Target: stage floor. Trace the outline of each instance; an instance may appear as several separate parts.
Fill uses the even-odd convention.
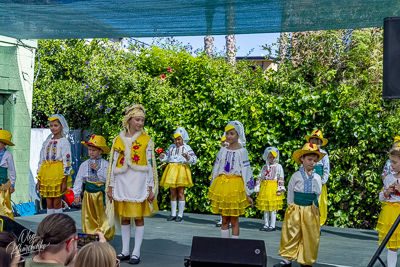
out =
[[[146,267],[150,266],[175,267],[183,267],[184,256],[190,256],[192,239],[193,236],[220,237],[220,228],[215,227],[215,223],[219,220],[219,216],[204,214],[193,214],[185,213],[183,222],[166,222],[169,212],[160,212],[152,218],[145,219],[145,232],[141,252],[141,263],[137,266]],[[355,266],[366,267],[378,247],[378,232],[371,230],[361,230],[323,226],[317,262],[312,266],[319,267],[338,266],[342,267]],[[267,266],[272,266],[282,260],[278,254],[282,222],[277,222],[277,232],[262,232],[258,230],[263,224],[263,220],[244,218],[240,217],[240,238],[265,240],[267,254]],[[16,221],[35,232],[38,224],[44,218],[45,214],[17,218]],[[116,236],[110,243],[119,254],[122,248],[120,231],[117,230]],[[67,213],[74,218],[81,232],[81,214],[79,210]],[[387,249],[381,253],[382,259],[386,262]],[[132,237],[129,251],[133,251],[134,241]],[[123,262],[120,266],[133,266]],[[299,267],[298,263],[293,263],[292,267]],[[377,262],[375,266],[381,266]]]

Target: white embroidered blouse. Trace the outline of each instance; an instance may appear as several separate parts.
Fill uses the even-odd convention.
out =
[[[79,170],[75,179],[73,190],[75,197],[80,196],[80,195],[82,191],[82,185],[85,181],[94,182],[100,182],[104,183],[106,182],[107,174],[107,168],[109,164],[108,161],[105,160],[100,157],[96,159],[89,159],[84,162],[80,165]],[[94,170],[90,168],[90,164],[95,163],[99,165]]]
[[[261,185],[261,184],[263,180],[273,180],[278,182],[278,186],[277,191],[286,191],[284,184],[284,172],[282,167],[281,164],[277,163],[271,165],[268,163],[263,166],[261,171],[257,178],[256,179],[254,191],[259,193]]]
[[[242,176],[243,180],[246,191],[246,195],[249,196],[254,192],[254,182],[252,170],[250,165],[250,161],[248,155],[247,149],[243,148],[236,150],[229,150],[224,147],[219,150],[212,172],[212,178],[211,185],[215,179],[215,178],[222,174],[227,175],[233,175]]]
[[[159,158],[161,162],[165,162],[167,161],[170,163],[188,163],[194,166],[197,162],[197,158],[192,149],[189,145],[185,144],[179,147],[179,149],[175,144],[171,144],[165,153],[165,155],[163,159]],[[189,160],[187,160],[183,155],[182,157],[183,152],[189,156]]]
[[[395,178],[393,174],[391,173],[389,173],[386,177],[383,182],[384,186],[383,190],[380,192],[379,196],[379,200],[385,202],[400,202],[400,192],[396,191],[396,190],[393,192],[387,197],[384,196],[384,194],[388,189],[390,186],[396,183],[399,184],[400,182],[400,178]]]
[[[314,175],[312,179],[310,181],[310,176],[308,176],[305,172],[306,178],[308,180],[305,181],[300,172],[301,171],[296,171],[291,177],[288,185],[287,198],[287,204],[289,205],[293,203],[294,199],[294,192],[307,193],[315,193],[318,200],[322,187],[321,178],[314,170]]]
[[[40,154],[40,158],[38,166],[38,173],[44,161],[63,161],[64,175],[70,175],[72,170],[71,161],[71,147],[69,142],[65,137],[58,139],[49,139],[44,142]]]

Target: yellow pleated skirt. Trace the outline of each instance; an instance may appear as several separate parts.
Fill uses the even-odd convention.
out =
[[[234,216],[236,217],[245,214],[245,209],[251,204],[247,201],[247,197],[245,193],[245,189],[242,177],[233,175],[219,175],[213,182],[209,190],[208,197],[211,201],[211,210],[213,214],[220,214],[223,216]]]
[[[13,220],[14,220],[14,218],[11,205],[11,195],[9,189],[11,186],[11,184],[9,180],[7,183],[2,185],[3,188],[9,188],[4,190],[0,189],[0,215],[8,217]]]
[[[183,187],[191,187],[193,186],[192,175],[189,167],[187,164],[173,163],[169,163],[164,171],[160,182],[160,186],[167,188],[172,187],[172,188]]]
[[[114,201],[114,209],[115,215],[119,217],[122,220],[133,220],[131,219],[138,220],[143,219],[143,217],[150,217],[156,214],[159,210],[159,208],[156,200],[152,201],[153,207],[151,211],[147,198],[145,201],[138,203],[134,202],[118,201]]]
[[[379,246],[387,234],[400,213],[400,203],[395,202],[395,203],[390,202],[386,202],[386,204],[381,207],[381,211],[378,219],[378,223],[376,228],[379,232]],[[386,247],[390,249],[396,249],[400,248],[400,227],[397,227],[392,236],[387,243]]]
[[[319,205],[319,209],[321,214],[320,219],[320,226],[324,225],[327,219],[327,188],[325,183],[322,187],[321,194],[318,201]]]
[[[319,215],[315,214],[311,206],[300,206],[293,203],[287,208],[282,228],[279,255],[290,261],[296,260],[300,265],[311,265],[316,262],[318,252],[320,236],[320,228]]]
[[[260,191],[256,201],[256,205],[255,205],[259,210],[264,211],[272,211],[281,210],[283,207],[283,200],[285,197],[283,192],[282,194],[278,196],[276,195],[278,187],[278,182],[274,180],[263,180],[260,187]]]
[[[66,192],[61,192],[61,187],[63,180],[65,176],[64,174],[63,163],[62,161],[45,161],[41,166],[38,175],[37,179],[41,182],[41,187],[40,194],[44,197],[59,197],[68,192],[68,188]],[[72,187],[72,179],[70,174],[67,179],[67,188]],[[73,174],[73,171],[70,172]]]
[[[103,233],[105,237],[108,242],[114,238],[115,232],[115,227],[110,227],[108,222],[108,218],[106,215],[106,207],[103,201],[103,192],[89,193],[86,191],[83,198],[82,205],[82,213],[81,217],[82,229],[84,233],[93,234],[98,231]]]

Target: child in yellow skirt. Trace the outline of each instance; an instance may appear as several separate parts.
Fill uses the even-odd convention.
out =
[[[211,205],[212,213],[222,215],[221,237],[225,238],[229,238],[229,222],[232,226],[232,238],[239,238],[239,216],[245,214],[245,210],[249,205],[253,206],[253,201],[250,196],[254,190],[254,181],[247,150],[245,149],[246,141],[243,125],[237,121],[230,121],[225,128],[226,139],[229,144],[228,148],[222,147],[218,153],[212,173],[212,178],[211,185],[209,190],[208,197],[211,201]]]
[[[390,173],[387,175],[383,182],[385,187],[379,196],[379,200],[383,203],[386,205],[382,205],[382,209],[378,219],[377,229],[379,232],[379,245],[387,234],[400,213],[400,166],[400,147],[396,147],[389,152],[391,164],[394,174]],[[387,261],[388,267],[395,267],[397,262],[397,251],[400,246],[400,228],[398,227],[395,231],[392,236],[389,240],[386,246],[388,248]]]
[[[311,143],[306,143],[303,148],[295,151],[292,157],[294,161],[302,165],[299,170],[292,175],[288,184],[287,197],[287,201],[288,207],[286,211],[282,229],[281,236],[279,255],[285,258],[282,262],[274,265],[274,267],[287,267],[291,266],[291,262],[295,260],[303,266],[311,266],[317,259],[320,235],[320,215],[318,205],[318,200],[322,186],[320,177],[313,168],[325,155],[325,153],[320,152],[317,146]]]
[[[121,225],[122,245],[122,252],[116,257],[122,261],[129,260],[129,264],[138,264],[140,261],[140,250],[144,233],[144,217],[148,217],[152,216],[158,212],[157,198],[158,190],[158,181],[156,165],[154,153],[154,144],[150,136],[145,133],[143,129],[146,113],[145,108],[141,105],[134,105],[126,109],[126,114],[122,122],[124,129],[113,141],[108,170],[107,175],[106,190],[108,199],[106,213],[109,219],[110,227],[117,223],[117,226]],[[135,247],[130,258],[129,252],[131,229],[134,221],[135,227]]]
[[[319,207],[321,215],[320,220],[320,224],[321,226],[325,224],[327,217],[327,188],[326,184],[328,180],[330,172],[330,164],[328,154],[325,150],[321,149],[321,147],[326,145],[329,141],[325,138],[324,138],[321,130],[316,129],[309,135],[305,136],[306,141],[316,145],[321,152],[326,154],[316,165],[314,168],[317,174],[321,175],[322,189],[321,194],[319,198]]]
[[[228,147],[229,145],[229,144],[226,140],[226,135],[224,131],[222,138],[221,136],[221,147]],[[222,215],[220,215],[220,221],[216,223],[216,227],[221,227],[222,223]],[[211,174],[209,179],[210,181],[212,180],[212,176]],[[230,226],[231,228],[231,225]]]
[[[69,142],[66,138],[69,132],[69,127],[63,115],[59,114],[54,114],[49,119],[51,133],[44,142],[41,150],[38,168],[38,181],[37,188],[42,196],[46,197],[47,205],[47,214],[62,213],[61,200],[61,196],[66,193],[68,187],[72,186],[71,174],[73,174],[71,163],[71,147]]]
[[[6,149],[6,145],[13,146],[15,145],[11,142],[12,134],[5,130],[0,129],[0,215],[9,217],[14,220],[11,204],[11,194],[15,191],[16,173],[12,154]]]
[[[266,162],[256,180],[256,185],[254,190],[257,195],[256,206],[259,210],[264,211],[264,226],[259,231],[275,231],[276,216],[277,210],[281,210],[283,206],[284,193],[286,190],[284,186],[284,172],[282,167],[279,163],[279,150],[274,147],[268,147],[264,150],[263,158]],[[269,217],[271,217],[271,224],[269,227]]]
[[[171,197],[171,214],[167,220],[168,221],[174,221],[178,222],[182,221],[185,204],[185,198],[184,191],[185,187],[189,187],[193,186],[192,176],[188,164],[195,165],[197,162],[197,158],[192,149],[187,143],[190,139],[186,130],[182,127],[178,127],[173,135],[174,139],[174,144],[170,145],[165,154],[163,153],[160,154],[160,161],[164,162],[168,161],[169,163],[164,172],[159,185],[166,188],[170,187]],[[176,217],[177,200],[179,198],[178,215]]]
[[[101,135],[92,135],[89,141],[80,142],[88,148],[88,153],[90,158],[81,164],[74,183],[73,191],[75,195],[75,199],[74,201],[77,206],[80,203],[81,199],[82,184],[85,183],[85,191],[82,203],[81,220],[83,233],[93,234],[96,232],[102,232],[107,241],[111,241],[115,234],[115,227],[110,227],[108,223],[108,219],[106,215],[105,208],[106,204],[105,199],[105,186],[107,175],[108,161],[101,158],[101,154],[107,154],[110,152],[110,148],[106,144],[106,140]]]
[[[391,159],[387,160],[385,164],[381,176],[382,174],[382,180],[384,180],[387,175],[390,174],[395,174],[391,166],[391,161],[389,160]],[[395,136],[394,139],[394,141],[391,148],[392,149],[396,148],[400,142],[400,136]]]

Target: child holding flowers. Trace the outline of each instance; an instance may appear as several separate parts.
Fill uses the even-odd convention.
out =
[[[178,127],[173,135],[174,143],[170,145],[165,154],[163,153],[159,154],[160,161],[164,162],[168,161],[169,162],[163,174],[160,184],[163,187],[170,188],[171,196],[171,214],[167,220],[168,221],[174,221],[178,222],[182,221],[185,204],[185,198],[184,191],[185,187],[189,187],[193,186],[192,175],[188,164],[195,165],[197,162],[197,158],[192,149],[187,143],[190,139],[186,130],[182,127]],[[177,199],[179,199],[178,216],[176,215]]]
[[[318,199],[322,189],[321,178],[314,169],[316,163],[324,157],[325,153],[320,152],[317,146],[311,143],[306,143],[303,148],[295,151],[292,156],[295,162],[302,164],[299,170],[291,176],[288,187],[287,200],[288,207],[286,211],[281,234],[279,253],[285,259],[279,263],[274,265],[274,267],[287,267],[291,266],[291,262],[295,260],[303,266],[308,266],[313,264],[317,259],[320,235],[320,214],[318,206]]]
[[[378,219],[377,229],[379,232],[379,245],[386,236],[395,221],[400,213],[400,184],[399,186],[400,178],[400,147],[399,146],[392,148],[389,153],[391,165],[392,169],[394,173],[388,173],[386,177],[383,182],[385,187],[379,196],[379,200],[383,203],[381,212]],[[387,260],[388,267],[395,267],[397,262],[397,252],[400,245],[400,228],[398,227],[393,234],[386,245],[388,249]]]
[[[106,190],[108,199],[106,213],[109,219],[110,226],[121,223],[122,247],[122,251],[117,257],[120,261],[129,260],[129,264],[138,264],[140,261],[140,251],[144,233],[144,217],[148,217],[152,216],[158,212],[157,198],[158,190],[158,182],[154,151],[154,144],[150,136],[145,133],[143,129],[146,113],[145,108],[141,105],[134,105],[125,109],[126,114],[122,122],[124,129],[113,141],[109,165],[107,172]],[[135,245],[130,258],[129,252],[131,227],[134,221],[135,227]]]
[[[274,147],[267,147],[264,152],[263,158],[266,162],[256,180],[256,185],[254,190],[257,194],[256,208],[264,212],[264,226],[259,231],[276,231],[275,227],[277,210],[281,210],[283,206],[284,192],[286,191],[284,185],[284,174],[282,166],[279,163],[279,150]],[[271,217],[271,224],[269,227],[269,217]]]
[[[106,202],[105,201],[105,186],[107,174],[107,170],[109,162],[101,158],[101,154],[108,154],[111,150],[106,144],[105,138],[99,135],[92,135],[89,141],[80,142],[88,148],[88,153],[90,158],[81,164],[74,183],[73,191],[75,195],[75,199],[74,201],[77,206],[80,203],[81,199],[82,184],[85,183],[85,192],[83,198],[81,215],[82,229],[84,233],[93,234],[96,232],[102,232],[104,235],[107,241],[111,241],[115,234],[115,228],[109,226],[107,217],[105,211]]]
[[[9,217],[14,220],[11,204],[11,194],[15,191],[16,173],[12,154],[6,149],[6,145],[13,146],[15,145],[11,142],[12,134],[6,130],[0,129],[0,215]]]
[[[232,238],[239,238],[239,216],[244,214],[247,206],[253,206],[253,199],[249,196],[253,193],[254,187],[254,181],[247,150],[245,149],[246,141],[243,124],[238,121],[230,121],[225,128],[226,136],[226,141],[229,143],[229,147],[222,147],[218,153],[212,173],[212,178],[211,185],[209,190],[208,197],[211,201],[211,208],[213,213],[222,215],[221,237],[225,238],[229,238],[229,222],[232,226]]]
[[[69,142],[66,138],[69,132],[69,127],[63,115],[59,114],[54,114],[49,119],[51,133],[44,142],[40,154],[37,177],[38,181],[37,188],[42,196],[46,197],[47,205],[47,214],[62,213],[61,200],[61,196],[66,193],[68,187],[72,187],[72,182],[71,175],[73,172],[71,165],[71,147]]]

